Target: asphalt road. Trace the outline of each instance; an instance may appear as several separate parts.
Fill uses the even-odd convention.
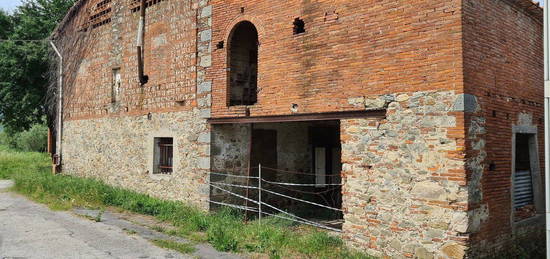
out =
[[[183,255],[176,252],[159,248],[140,236],[130,235],[122,229],[105,224],[92,221],[75,215],[70,212],[55,212],[42,205],[34,203],[19,195],[3,191],[10,184],[5,181],[0,181],[0,258],[57,258],[150,258],[194,258],[189,255]]]

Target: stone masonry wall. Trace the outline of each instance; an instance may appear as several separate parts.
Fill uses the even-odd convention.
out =
[[[208,208],[209,189],[207,179],[210,166],[209,154],[210,146],[209,142],[210,134],[207,123],[198,116],[199,112],[197,108],[195,111],[157,114],[152,114],[150,121],[147,115],[70,121],[65,123],[65,133],[63,139],[64,148],[63,173],[73,175],[100,179],[109,184],[149,194],[159,198],[184,201],[205,209]],[[153,137],[174,137],[174,172],[170,175],[152,175]]]
[[[344,236],[351,244],[376,256],[391,256],[395,258],[413,257],[420,258],[463,258],[468,245],[468,217],[467,213],[468,193],[464,163],[463,101],[464,95],[450,91],[442,92],[431,91],[408,94],[388,95],[366,101],[367,107],[371,107],[375,104],[387,107],[387,118],[381,121],[362,119],[341,120],[341,129],[343,177]]]
[[[511,223],[510,172],[511,129],[526,115],[539,132],[539,148],[542,144],[542,50],[540,9],[527,6],[529,0],[453,0],[449,1],[399,0],[268,1],[264,0],[167,0],[148,7],[145,43],[145,72],[151,80],[142,88],[137,81],[135,43],[138,13],[132,11],[136,4],[129,0],[110,1],[109,22],[96,27],[88,19],[101,0],[81,0],[82,4],[55,38],[66,60],[64,75],[65,81],[63,152],[63,173],[102,179],[108,183],[168,199],[184,200],[208,209],[207,171],[226,165],[217,155],[216,134],[205,118],[245,116],[255,116],[387,109],[385,120],[353,119],[341,121],[345,221],[344,232],[349,244],[375,255],[428,258],[462,258],[492,243],[494,248],[505,246],[514,231],[525,232],[525,228],[517,228]],[[259,31],[258,103],[250,107],[227,107],[227,43],[233,25],[245,20],[251,21]],[[153,137],[175,137],[175,170],[172,176],[151,176]],[[113,69],[120,69],[122,80],[119,102],[112,103]],[[292,25],[295,18],[304,19],[306,32],[294,36]],[[249,131],[244,127],[230,129],[225,133],[238,135]],[[244,143],[233,143],[232,152]],[[487,171],[493,161],[497,169]],[[235,154],[242,160],[243,149]]]
[[[207,209],[209,192],[207,174],[210,168],[210,127],[206,121],[211,111],[211,81],[206,79],[206,69],[211,66],[211,42],[212,8],[207,0],[177,1],[151,1],[147,11],[144,54],[145,74],[149,76],[149,82],[143,86],[139,84],[137,74],[136,40],[139,14],[136,10],[137,4],[130,0],[113,0],[108,2],[97,0],[79,0],[67,23],[63,25],[57,33],[55,39],[64,56],[64,122],[62,162],[63,173],[101,179],[110,184],[127,188],[165,199],[182,200]],[[152,175],[153,137],[173,137],[175,142],[174,152],[175,170],[171,176]],[[117,101],[113,101],[113,69],[120,70],[121,80]],[[104,14],[95,19],[90,19],[100,12]]]

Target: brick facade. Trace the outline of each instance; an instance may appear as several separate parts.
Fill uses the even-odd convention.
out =
[[[538,137],[538,148],[542,179],[544,163],[543,84],[543,29],[542,8],[523,8],[529,1],[478,1],[468,0],[463,2],[464,44],[464,82],[465,92],[476,96],[479,103],[479,109],[467,116],[468,137],[467,144],[469,163],[470,186],[477,191],[471,190],[470,209],[473,215],[481,215],[482,220],[471,238],[476,247],[486,251],[497,250],[509,246],[514,237],[511,233],[521,233],[526,226],[534,227],[541,235],[543,228],[543,212],[540,208],[534,222],[517,222],[511,205],[512,173],[513,127],[520,125],[535,127]],[[537,192],[542,195],[543,191],[541,187]],[[488,211],[488,213],[477,213],[480,211]],[[535,238],[534,234],[530,232],[531,238]]]
[[[80,0],[54,35],[65,56],[65,82],[63,152],[63,173],[100,178],[111,184],[126,187],[160,197],[188,201],[207,210],[212,191],[208,186],[208,170],[223,171],[230,164],[244,174],[248,156],[245,150],[251,132],[246,125],[211,126],[207,118],[247,117],[375,110],[385,110],[386,118],[341,119],[340,126],[344,221],[344,238],[353,246],[379,256],[431,258],[458,258],[478,256],[502,249],[520,233],[532,231],[518,220],[512,207],[512,157],[514,129],[536,128],[542,167],[543,135],[542,21],[541,9],[526,0],[376,1],[351,1],[183,0],[148,1],[145,44],[145,73],[151,78],[144,87],[139,86],[135,45],[139,12],[135,0]],[[230,105],[232,72],[246,73],[229,65],[233,29],[243,21],[251,21],[258,33],[257,103],[253,105]],[[155,136],[174,137],[174,174],[167,176],[154,176],[150,172],[151,147]],[[282,151],[277,166],[307,171],[307,163],[297,158],[310,151],[304,144],[292,150],[302,150],[300,154]],[[263,125],[279,132],[279,137],[295,137],[292,132],[308,133],[305,126]],[[113,69],[120,69],[121,88],[113,88]],[[297,17],[304,22],[305,32],[296,34],[293,23]],[[119,97],[113,102],[115,89]]]

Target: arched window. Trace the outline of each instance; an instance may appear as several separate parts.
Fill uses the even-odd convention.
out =
[[[258,33],[256,27],[250,22],[244,21],[237,24],[233,29],[229,39],[228,55],[229,71],[229,106],[242,105],[254,105],[257,101],[258,60]]]

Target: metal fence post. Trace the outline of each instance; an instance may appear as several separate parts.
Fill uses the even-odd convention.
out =
[[[259,170],[258,179],[258,193],[259,191],[258,198],[258,213],[259,221],[261,224],[262,214],[262,168],[260,163],[258,169]]]

